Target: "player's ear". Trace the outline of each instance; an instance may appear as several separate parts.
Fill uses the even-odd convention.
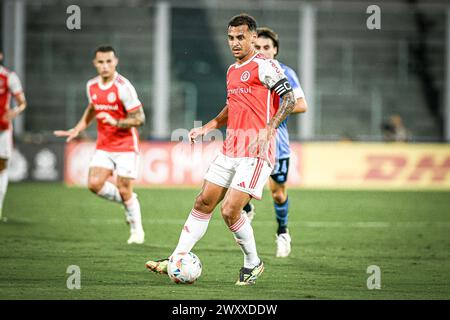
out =
[[[251,42],[254,46],[255,45],[257,38],[257,32],[253,31],[251,34]]]
[[[93,60],[92,58],[92,63],[94,66],[95,68],[96,64],[97,51],[94,55]]]

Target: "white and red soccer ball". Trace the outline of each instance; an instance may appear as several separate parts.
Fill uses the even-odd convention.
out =
[[[173,255],[169,258],[168,269],[168,273],[169,277],[172,281],[176,283],[191,284],[195,282],[200,276],[202,271],[202,265],[200,260],[197,255],[191,252],[187,253],[181,253]]]

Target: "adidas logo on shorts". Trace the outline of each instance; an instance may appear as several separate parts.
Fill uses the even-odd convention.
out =
[[[246,188],[245,184],[246,183],[242,182],[237,185],[240,187]]]

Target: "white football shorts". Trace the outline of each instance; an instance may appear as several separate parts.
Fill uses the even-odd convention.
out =
[[[139,153],[133,152],[109,152],[102,150],[96,149],[96,150],[90,162],[89,167],[99,167],[109,169],[114,171],[115,169],[118,176],[126,178],[136,179],[138,173],[140,157],[139,158]]]
[[[227,188],[232,188],[249,194],[252,198],[261,199],[264,187],[272,171],[272,169],[267,161],[257,158],[251,158],[247,157],[235,158],[229,157],[221,153],[220,153],[210,165],[204,179],[220,186]]]
[[[12,154],[13,144],[13,136],[12,132],[13,132],[12,128],[9,129],[0,131],[0,159],[8,159],[10,158]]]

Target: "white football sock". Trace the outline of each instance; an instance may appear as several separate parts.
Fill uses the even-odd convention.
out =
[[[259,264],[260,260],[257,253],[256,244],[252,227],[250,223],[244,215],[241,215],[240,219],[228,228],[232,231],[237,244],[239,245],[241,249],[244,254],[244,268],[253,268]]]
[[[0,219],[1,217],[4,199],[6,194],[8,183],[8,174],[7,169],[3,169],[5,170],[0,171]]]
[[[143,232],[141,213],[140,204],[135,193],[133,193],[132,197],[128,200],[124,202],[124,205],[126,213],[126,218],[130,226],[131,233],[132,232]]]
[[[101,190],[96,194],[99,195],[99,196],[108,200],[113,201],[119,203],[123,203],[123,201],[120,195],[118,188],[112,183],[108,181],[106,181],[103,186]]]
[[[207,214],[198,211],[193,208],[187,219],[182,230],[177,247],[175,249],[172,254],[172,255],[183,252],[187,253],[191,251],[194,246],[203,236],[206,232],[211,217],[211,213]]]

